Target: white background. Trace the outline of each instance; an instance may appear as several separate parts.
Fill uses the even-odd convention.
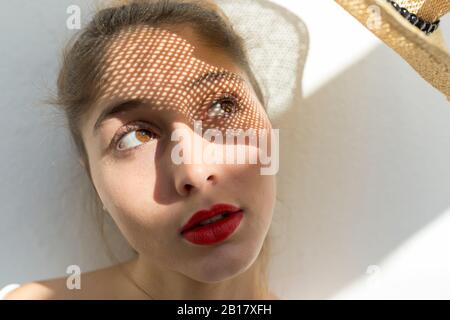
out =
[[[271,272],[271,281],[275,292],[284,299],[406,298],[450,298],[450,257],[448,252],[450,221],[450,106],[445,97],[416,74],[414,70],[391,49],[387,47],[332,0],[302,1],[276,0],[293,11],[307,24],[310,44],[303,82],[304,99],[289,116],[291,130],[282,136],[279,192],[282,202],[275,213],[277,220],[274,229],[277,241]],[[84,5],[87,1],[21,1],[5,2],[0,13],[0,104],[2,129],[0,167],[0,286],[65,275],[66,266],[76,264],[86,271],[109,265],[95,222],[85,211],[84,195],[92,192],[82,172],[77,169],[74,150],[60,117],[40,102],[53,88],[61,48],[72,32],[65,29],[67,5],[76,3]],[[450,17],[446,16],[440,24],[449,44]]]

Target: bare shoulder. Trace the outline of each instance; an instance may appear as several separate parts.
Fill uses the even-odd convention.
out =
[[[68,285],[68,277],[62,277],[29,282],[21,285],[4,296],[4,300],[54,300],[77,299],[91,299],[114,298],[107,296],[116,290],[112,290],[117,282],[117,266],[114,266],[83,273],[80,276],[80,288],[74,288]]]
[[[4,300],[43,300],[48,299],[52,296],[53,292],[52,288],[45,283],[47,281],[34,281],[36,282],[31,282],[20,285],[19,287],[9,292],[4,298]]]

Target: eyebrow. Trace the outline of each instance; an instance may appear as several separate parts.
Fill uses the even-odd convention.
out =
[[[93,129],[93,134],[95,135],[103,122],[108,119],[119,113],[126,111],[130,111],[146,105],[151,107],[152,109],[153,105],[152,104],[144,103],[144,101],[137,99],[130,99],[109,105],[102,110],[95,123]],[[201,76],[197,79],[190,83],[189,88],[192,89],[196,88],[201,85],[199,84],[212,82],[214,80],[225,78],[237,79],[241,81],[244,81],[242,77],[236,73],[225,71],[209,71]]]
[[[143,105],[143,101],[135,99],[130,99],[132,100],[128,100],[113,104],[108,106],[104,109],[103,110],[97,119],[94,125],[93,130],[94,135],[97,134],[98,130],[103,122],[108,119],[113,117],[113,116],[126,110],[131,110],[136,109],[141,106]]]
[[[190,88],[192,89],[198,87],[201,83],[208,82],[206,83],[211,82],[214,80],[225,78],[243,80],[242,77],[235,73],[227,71],[209,71],[211,72],[207,72],[191,83]]]

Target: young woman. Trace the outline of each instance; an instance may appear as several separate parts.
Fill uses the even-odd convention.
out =
[[[149,1],[121,1],[97,12],[88,25],[67,49],[59,76],[57,103],[64,111],[83,165],[106,212],[110,215],[136,254],[135,258],[103,269],[81,274],[81,289],[69,290],[66,277],[23,284],[8,294],[6,299],[277,299],[268,287],[267,273],[269,228],[271,224],[276,195],[276,176],[261,174],[261,163],[227,163],[187,161],[186,155],[199,155],[195,146],[215,153],[225,149],[225,154],[244,149],[254,156],[262,149],[247,142],[229,145],[222,140],[207,139],[204,134],[208,129],[216,129],[215,136],[226,135],[228,130],[273,129],[266,113],[263,96],[248,61],[244,42],[218,7],[209,1]],[[179,132],[183,139],[173,140],[174,132]],[[192,141],[179,151],[180,142]],[[203,131],[195,130],[198,123]]]

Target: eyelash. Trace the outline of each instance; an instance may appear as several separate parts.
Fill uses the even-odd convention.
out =
[[[145,122],[141,121],[138,121],[133,123],[127,124],[120,128],[119,129],[113,138],[111,142],[112,147],[119,152],[128,152],[132,150],[136,149],[146,144],[146,143],[141,144],[134,147],[128,148],[121,150],[117,149],[118,146],[123,137],[124,137],[131,132],[135,131],[144,130],[150,132],[153,137],[158,137],[158,134],[156,133],[150,128],[151,126]],[[208,108],[208,112],[216,103],[226,100],[231,101],[235,104],[235,108],[233,108],[233,114],[237,113],[240,109],[239,108],[238,98],[236,94],[230,92],[226,92],[219,95],[219,98],[215,98]]]
[[[216,103],[226,100],[231,101],[233,102],[234,106],[233,110],[231,114],[234,114],[240,111],[239,97],[234,93],[230,92],[226,92],[218,95],[218,98],[214,98],[212,103],[209,105],[207,113]]]
[[[152,141],[156,137],[158,137],[158,134],[151,129],[151,125],[145,122],[141,121],[138,121],[133,123],[127,124],[120,128],[119,129],[113,138],[111,142],[111,147],[112,145],[116,151],[121,152],[128,152],[128,151],[136,149],[146,144],[147,143],[143,143],[134,147],[128,148],[121,150],[117,149],[119,144],[124,137],[128,134],[134,131],[138,131],[143,130],[149,132],[152,137]]]

